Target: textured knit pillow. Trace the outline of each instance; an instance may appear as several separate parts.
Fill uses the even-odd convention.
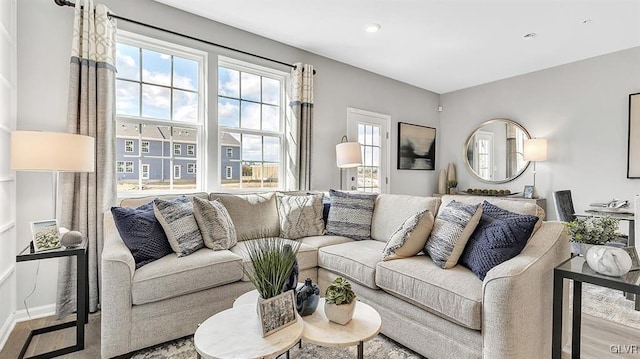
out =
[[[334,190],[330,190],[331,205],[328,218],[327,227],[327,234],[348,237],[357,240],[364,240],[371,239],[371,224],[375,202],[377,194],[348,193]]]
[[[482,204],[483,212],[479,224],[469,240],[459,262],[470,269],[483,281],[490,269],[520,254],[532,234],[539,217],[531,215],[522,215],[507,211],[484,200]]]
[[[324,235],[324,223],[322,219],[323,211],[323,194],[293,195],[289,195],[277,193],[276,197],[280,226],[280,237],[291,239],[296,239],[309,236]]]
[[[383,261],[412,257],[418,254],[423,249],[431,231],[434,223],[434,216],[430,211],[424,210],[409,217],[404,222],[392,235],[384,248],[382,257]]]
[[[187,256],[199,249],[204,247],[203,239],[195,218],[193,211],[193,204],[184,196],[172,201],[167,201],[158,199],[153,200],[154,212],[166,234],[172,249],[179,257]]]
[[[113,216],[114,222],[122,240],[131,252],[136,264],[136,269],[163,257],[169,254],[173,253],[164,230],[155,216],[152,203],[137,208],[119,207],[112,207],[111,212]]]
[[[225,250],[234,246],[237,242],[236,230],[227,210],[219,201],[210,201],[196,197],[192,197],[194,216],[203,238],[204,244],[207,247],[214,250]]]
[[[452,200],[446,207],[440,209],[435,220],[432,232],[424,248],[424,252],[428,254],[437,265],[444,269],[453,268],[456,264],[464,249],[466,243],[476,227],[482,214],[482,207],[479,205],[467,205]]]

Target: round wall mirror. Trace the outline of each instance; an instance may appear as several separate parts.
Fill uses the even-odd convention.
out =
[[[464,146],[464,156],[466,167],[477,179],[489,183],[503,183],[513,180],[523,173],[530,162],[523,160],[523,153],[524,141],[531,138],[526,129],[514,121],[506,119],[492,119],[481,124],[471,133]]]

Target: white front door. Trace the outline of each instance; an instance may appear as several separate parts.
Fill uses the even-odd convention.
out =
[[[348,107],[347,112],[348,129],[347,134],[350,141],[356,141],[360,143],[361,147],[363,164],[355,169],[349,169],[345,170],[346,178],[345,182],[348,190],[355,190],[367,192],[384,193],[388,193],[390,186],[389,182],[390,146],[389,131],[391,120],[390,116]]]

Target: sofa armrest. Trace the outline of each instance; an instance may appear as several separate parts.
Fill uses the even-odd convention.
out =
[[[135,270],[135,262],[133,256],[120,237],[110,212],[104,212],[104,247],[101,262],[102,266],[101,271],[101,353],[103,358],[113,357],[129,351],[131,320],[132,296],[131,292],[132,280]]]
[[[553,268],[570,257],[569,239],[563,222],[543,222],[542,226],[536,231],[522,252],[516,257],[497,266],[489,271],[483,283],[483,311],[482,315],[483,357],[492,359],[507,358],[536,358],[549,357],[551,353],[551,344],[553,281]],[[565,297],[568,292],[564,290]],[[566,297],[564,303],[568,302]]]

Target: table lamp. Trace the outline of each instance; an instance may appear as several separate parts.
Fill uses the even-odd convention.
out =
[[[95,142],[93,137],[75,134],[37,131],[12,131],[11,136],[11,170],[19,171],[53,172],[53,196],[54,214],[57,219],[58,176],[59,172],[95,172]],[[66,234],[62,242],[66,247],[78,244],[78,232],[72,231]]]
[[[523,158],[526,161],[533,161],[533,179],[534,197],[537,197],[536,192],[535,182],[536,172],[536,162],[541,161],[547,160],[547,139],[542,139],[534,138],[532,139],[528,139],[524,141]]]
[[[347,136],[343,136],[340,143],[336,145],[336,163],[338,168],[340,168],[340,189],[343,189],[343,169],[348,168],[352,168],[360,166],[362,163],[362,157],[360,144],[357,142],[348,142]]]

